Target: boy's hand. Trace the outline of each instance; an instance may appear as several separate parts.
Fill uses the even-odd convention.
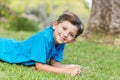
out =
[[[70,64],[68,65],[66,65],[65,68],[70,68],[77,67],[82,68],[78,65]]]
[[[79,66],[76,66],[74,67],[66,69],[69,70],[67,72],[69,75],[76,76],[80,75],[81,71]]]
[[[55,67],[64,69],[63,72],[63,73],[75,76],[76,75],[80,75],[81,72],[80,67],[79,65],[69,64],[61,64],[61,63],[56,61],[52,59],[51,58],[50,63],[51,65]]]
[[[74,66],[73,68],[73,66],[68,68],[60,67],[53,66],[49,65],[36,62],[36,66],[35,64],[36,70],[47,72],[60,73],[62,73],[67,74],[72,76],[76,76],[80,75],[80,71],[81,73],[80,68],[79,66]]]

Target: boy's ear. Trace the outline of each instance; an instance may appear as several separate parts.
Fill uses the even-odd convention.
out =
[[[56,21],[54,22],[53,23],[53,29],[55,29],[55,28],[58,24],[58,22]]]

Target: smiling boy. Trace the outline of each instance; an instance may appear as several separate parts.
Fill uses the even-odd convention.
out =
[[[81,70],[79,65],[68,64],[64,64],[60,63],[62,61],[63,57],[64,48],[65,44],[75,42],[77,37],[83,32],[83,27],[81,22],[79,18],[74,14],[70,12],[66,12],[59,16],[58,20],[54,21],[52,25],[41,31],[35,34],[29,38],[23,41],[19,41],[7,38],[0,38],[0,60],[13,64],[14,63],[18,64],[16,63],[22,64],[26,66],[35,65],[36,70],[41,71],[49,72],[66,74],[73,75],[80,75]],[[48,61],[48,59],[50,64],[45,63]],[[6,46],[7,45],[9,46]]]

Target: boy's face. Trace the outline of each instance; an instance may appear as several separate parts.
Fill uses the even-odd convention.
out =
[[[65,43],[70,43],[75,41],[75,35],[76,35],[78,30],[76,26],[67,21],[62,21],[64,22],[57,24],[59,23],[55,22],[53,23],[54,35],[55,42],[56,44],[60,44],[64,43],[67,44]]]

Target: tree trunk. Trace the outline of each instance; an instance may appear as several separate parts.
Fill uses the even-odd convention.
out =
[[[95,32],[93,31],[101,32],[105,34],[114,33],[120,34],[120,1],[118,0],[93,0],[92,11],[91,9],[91,14],[88,26],[85,32],[85,36],[86,35],[90,34],[90,32]]]

